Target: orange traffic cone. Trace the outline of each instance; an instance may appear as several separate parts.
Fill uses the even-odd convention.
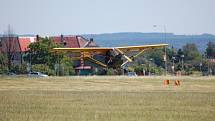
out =
[[[164,80],[163,83],[165,85],[169,85],[169,80]]]
[[[175,80],[175,84],[174,82],[175,86],[180,86],[180,82],[181,84],[180,80]]]

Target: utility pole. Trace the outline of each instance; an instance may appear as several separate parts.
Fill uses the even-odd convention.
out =
[[[60,62],[59,53],[58,55],[58,68],[57,75],[60,76]]]
[[[165,46],[165,53],[164,57],[165,67],[165,76],[166,76],[168,71],[167,68],[167,51],[166,53],[167,49]],[[166,33],[166,25],[159,25],[160,26],[163,28],[164,34],[164,40],[166,44],[167,42],[166,37],[167,39],[166,35],[167,31]],[[157,25],[153,25],[154,28],[157,28],[158,25]]]
[[[30,49],[30,60],[29,64],[30,62],[29,68],[31,69],[29,69],[31,73],[32,71],[32,53]]]
[[[175,70],[175,64],[174,60],[175,62],[175,57],[173,55],[172,60],[172,71],[174,76]]]
[[[200,72],[202,72],[202,63],[201,61],[199,67],[200,65]]]
[[[184,55],[181,55],[181,59],[182,67],[182,71],[184,71]]]
[[[210,66],[210,58],[211,57],[207,56],[208,68],[208,74],[209,76],[211,71]]]
[[[166,46],[165,48],[165,59],[166,57],[165,64],[165,75],[167,75],[167,57]],[[166,40],[166,26],[164,24],[164,34],[165,38],[164,36],[165,42],[166,43],[167,43]]]
[[[166,46],[165,48],[165,53],[164,57],[165,67],[165,77],[167,74],[167,59]]]

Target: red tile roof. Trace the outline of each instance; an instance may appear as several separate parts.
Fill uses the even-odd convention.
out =
[[[19,43],[21,52],[24,52],[29,50],[28,46],[32,43],[35,42],[36,42],[36,37],[20,37],[19,39]]]
[[[77,37],[80,47],[84,47],[85,43],[86,44],[88,40],[87,40],[80,36]]]
[[[77,38],[76,36],[74,37],[65,37],[63,38],[66,43],[66,47],[77,48],[81,47],[80,46]]]
[[[90,41],[86,39],[81,36],[63,36],[63,41],[67,44],[63,47],[74,48],[91,47],[96,47],[97,45],[92,41]],[[15,37],[12,39],[14,40],[13,44],[13,48],[16,49],[13,51],[20,52],[25,52],[29,50],[28,46],[32,43],[35,42],[36,42],[36,37],[19,37],[17,42],[17,38]],[[53,36],[55,37],[51,37],[56,44],[61,44],[61,36]],[[1,48],[0,46],[0,51],[2,51],[2,52],[7,48],[3,48],[4,45],[3,44]],[[7,41],[9,40],[7,40],[8,38],[4,39]],[[16,43],[18,44],[15,44]]]
[[[73,36],[69,37],[70,36],[66,37],[63,37],[63,42],[67,43],[66,44],[65,47],[72,48],[79,48],[80,46],[78,41],[77,36]],[[57,37],[51,37],[56,44],[61,44],[62,42],[61,41],[61,37],[59,36]]]
[[[78,48],[87,47],[94,46],[92,47],[97,47],[97,45],[92,41],[90,41],[86,39],[81,36],[63,36],[63,42],[64,42],[67,44],[63,47],[74,48]],[[56,37],[51,37],[56,44],[62,44],[61,36],[54,36]]]

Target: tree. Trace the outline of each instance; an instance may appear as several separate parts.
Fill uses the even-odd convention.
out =
[[[9,24],[7,32],[6,31],[2,38],[1,43],[2,49],[2,53],[7,57],[7,61],[6,65],[7,65],[9,71],[10,71],[12,66],[12,62],[14,58],[15,54],[17,54],[18,53],[17,48],[19,47],[18,40],[18,36],[14,34],[13,35],[13,31],[11,27],[10,26]]]
[[[72,75],[74,74],[73,63],[69,55],[63,52],[57,53],[51,52],[52,48],[60,47],[60,45],[55,44],[52,40],[46,37],[47,38],[39,38],[39,41],[34,43],[31,43],[29,46],[30,50],[27,53],[25,59],[25,61],[30,61],[30,64],[33,65],[33,70],[41,71],[50,75],[54,75],[54,73],[52,72],[56,71],[57,73],[57,75]]]
[[[183,45],[184,60],[184,69],[187,74],[192,74],[193,71],[199,71],[199,67],[201,60],[201,55],[198,50],[195,44],[193,43],[190,43],[186,44],[184,47]]]
[[[176,56],[175,63],[176,67],[175,65],[176,68],[174,69],[177,71],[182,71],[183,69],[183,63],[184,59],[183,61],[184,57],[184,53],[182,49],[178,49]]]
[[[206,52],[206,53],[209,58],[215,58],[215,43],[210,41],[207,45]]]
[[[73,62],[71,58],[66,55],[60,60],[60,66],[59,64],[60,69],[59,67],[60,71],[60,75],[74,75],[75,73],[73,66]]]
[[[50,51],[52,48],[59,47],[58,45],[54,43],[51,39],[47,38],[39,38],[39,41],[34,43],[31,43],[29,46],[30,49],[26,55],[25,59],[26,61],[30,61],[31,64],[45,64],[51,67],[52,66],[54,65],[59,57],[62,58],[62,55],[54,53]]]
[[[183,53],[182,49],[178,49],[177,54],[176,56],[178,60],[182,59],[184,56],[184,51]]]
[[[215,65],[212,59],[215,59],[215,43],[210,41],[207,45],[206,52],[207,57],[205,58],[207,58],[206,61],[207,64],[204,65],[203,63],[203,66],[206,66],[207,70],[208,75],[209,74],[213,74],[214,76],[215,72]]]
[[[6,58],[0,51],[0,73],[5,73],[7,71],[7,67],[5,66],[6,64]]]
[[[6,58],[0,51],[0,64],[3,65],[5,64]]]
[[[183,45],[183,50],[184,54],[185,58],[184,56],[185,61],[192,61],[196,60],[197,61],[201,59],[201,55],[198,50],[198,49],[194,43],[190,43],[186,44],[184,47]]]
[[[157,50],[150,51],[145,54],[146,57],[149,62],[152,58],[153,60],[153,61],[157,66],[165,68],[163,67],[165,67],[164,62],[164,53],[165,55],[164,49],[155,49]]]

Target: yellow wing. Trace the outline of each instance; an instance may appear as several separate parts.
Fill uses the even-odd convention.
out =
[[[119,49],[123,51],[138,51],[146,49],[151,49],[160,48],[166,46],[168,46],[168,44],[155,44],[153,45],[149,45],[133,46],[117,47],[104,47],[88,48],[53,48],[53,51],[60,51],[75,52],[107,52],[111,50]]]
[[[96,48],[53,48],[54,51],[62,51],[75,52],[94,52],[95,51],[106,52],[110,50],[112,50],[112,48],[104,48],[100,47],[102,48],[98,47]]]
[[[167,44],[154,44],[152,45],[147,45],[133,46],[118,47],[115,48],[122,50],[123,51],[139,51],[147,49],[152,49],[161,48],[169,45]]]
[[[92,55],[101,54],[105,54],[110,51],[114,51],[122,55],[123,55],[123,57],[127,59],[121,66],[122,66],[129,62],[132,62],[134,58],[135,58],[142,54],[145,50],[159,48],[164,47],[169,45],[167,44],[152,44],[154,45],[149,45],[133,46],[117,47],[104,47],[88,48],[53,48],[53,50],[51,51],[57,52],[61,51],[65,52],[74,53],[74,54],[76,53],[73,58],[75,58],[75,55],[79,60],[82,53],[83,56],[84,54],[84,58],[87,58],[100,65],[104,67],[106,67],[108,66],[104,64],[93,58],[92,59]],[[138,53],[132,57],[128,57],[126,54],[133,51],[137,51]]]

